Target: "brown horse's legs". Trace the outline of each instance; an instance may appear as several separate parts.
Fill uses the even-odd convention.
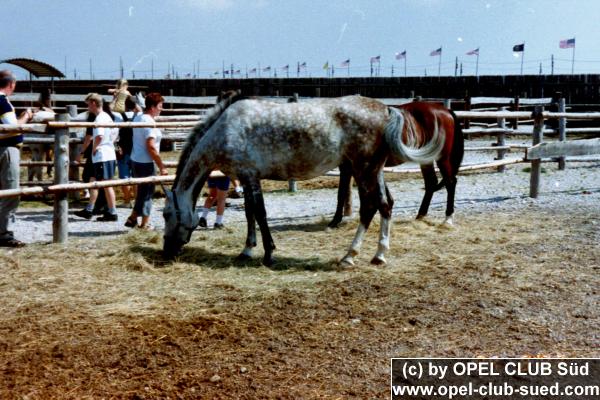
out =
[[[237,260],[242,261],[247,260],[251,258],[253,248],[257,246],[256,234],[255,207],[251,186],[244,184],[244,204],[245,214],[247,222],[247,236],[246,240],[245,247],[242,252],[238,255]]]
[[[445,223],[451,225],[453,224],[452,217],[454,210],[455,194],[455,190],[457,182],[457,179],[455,175],[453,175],[449,160],[444,162],[439,162],[438,164],[442,177],[444,183],[447,191],[447,199],[446,216]]]
[[[349,161],[345,161],[339,166],[340,176],[337,198],[337,205],[335,214],[332,220],[328,225],[331,228],[336,228],[342,220],[344,208],[345,204],[352,204],[348,200],[351,196],[351,179],[352,177],[351,164]]]
[[[433,164],[428,164],[424,165],[421,165],[421,169],[422,173],[425,183],[425,193],[416,219],[421,219],[427,215],[431,200],[434,193],[437,189],[438,183],[436,173]]]

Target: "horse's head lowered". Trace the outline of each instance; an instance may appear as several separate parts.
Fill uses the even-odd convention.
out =
[[[189,242],[192,233],[198,225],[198,218],[194,211],[194,207],[187,205],[181,206],[175,192],[167,190],[165,192],[167,197],[163,213],[165,224],[164,245],[163,249],[165,258],[173,258],[180,253],[183,245]]]

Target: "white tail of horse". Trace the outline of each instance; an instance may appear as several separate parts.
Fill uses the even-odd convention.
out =
[[[402,113],[395,108],[389,107],[390,119],[384,130],[384,137],[386,142],[389,146],[392,153],[396,158],[421,164],[428,164],[438,159],[443,149],[445,142],[445,136],[438,126],[435,119],[435,127],[432,138],[421,147],[416,147],[419,142],[418,132],[411,126],[411,122],[407,122]],[[404,144],[402,140],[405,123],[407,123],[407,131],[408,143]]]

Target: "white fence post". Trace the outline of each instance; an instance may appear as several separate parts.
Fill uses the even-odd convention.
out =
[[[60,128],[55,130],[54,156],[55,158],[54,163],[55,169],[54,180],[54,184],[61,184],[68,183],[69,161],[69,128]],[[63,192],[55,193],[54,198],[53,231],[53,243],[66,243],[68,236],[68,201],[67,192]],[[69,114],[60,114],[56,116],[56,120],[62,122],[68,122],[70,118]]]
[[[292,179],[288,180],[288,192],[297,192],[297,182],[295,179]],[[299,97],[298,94],[299,93],[294,93],[292,97],[292,98],[289,99],[289,102],[298,102]]]
[[[530,190],[530,198],[537,198],[539,193],[540,180],[541,176],[541,159],[536,159],[531,161]],[[537,145],[543,141],[543,129],[544,125],[543,110],[543,106],[536,106],[532,115],[534,120],[533,137],[533,145]]]
[[[506,146],[506,136],[504,132],[502,132],[497,135],[497,141],[496,145],[500,147]],[[497,120],[498,128],[502,129],[506,129],[506,118],[500,118]],[[496,160],[503,160],[506,153],[506,150],[502,149],[498,149]],[[503,165],[497,167],[497,172],[504,172],[507,168]],[[500,107],[499,111],[506,111],[507,107]]]
[[[566,141],[566,131],[567,119],[564,117],[560,117],[558,120],[558,125],[559,141]],[[566,112],[566,103],[565,98],[560,98],[558,106],[558,112]],[[563,156],[558,158],[558,170],[564,170],[566,166],[565,157]]]

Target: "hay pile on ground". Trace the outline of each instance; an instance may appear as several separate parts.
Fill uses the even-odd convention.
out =
[[[35,245],[9,253],[0,253],[2,299],[0,306],[0,398],[260,398],[383,398],[389,395],[389,358],[395,356],[513,356],[528,355],[600,356],[599,271],[600,265],[598,204],[572,212],[562,207],[463,215],[458,226],[448,229],[430,221],[396,220],[386,269],[367,264],[376,249],[377,222],[371,227],[355,269],[339,269],[337,262],[355,234],[356,220],[331,233],[325,230],[325,219],[273,228],[278,266],[271,270],[260,265],[260,248],[256,260],[240,266],[233,261],[244,241],[245,227],[232,225],[221,231],[198,231],[178,262],[166,263],[160,259],[161,233],[133,232],[122,237],[72,240],[67,246]]]

